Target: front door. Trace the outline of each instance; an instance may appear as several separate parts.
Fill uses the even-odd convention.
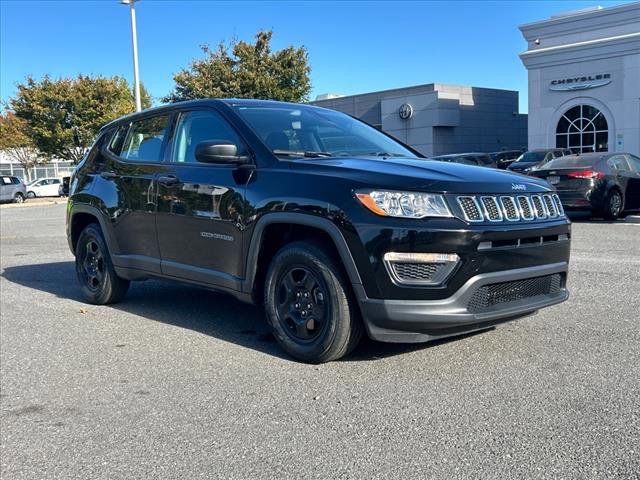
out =
[[[162,262],[161,266],[163,274],[237,290],[244,268],[242,253],[244,205],[246,177],[235,166],[204,163],[197,162],[195,155],[196,146],[201,142],[209,140],[222,140],[238,145],[239,152],[246,150],[244,143],[236,132],[217,111],[209,109],[180,112],[176,123],[166,172],[158,177],[158,197],[157,220],[158,240]]]

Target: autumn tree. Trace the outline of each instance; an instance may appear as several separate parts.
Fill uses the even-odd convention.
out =
[[[93,77],[81,75],[76,78],[66,78],[54,80],[47,76],[38,81],[30,77],[18,86],[17,96],[9,100],[9,105],[17,117],[25,121],[25,132],[35,147],[44,155],[78,162],[92,142],[99,129],[105,124],[116,118],[135,110],[135,105],[131,88],[125,79],[120,77]],[[150,105],[150,98],[146,93],[146,103]]]
[[[211,49],[207,44],[201,47],[206,58],[194,59],[189,66],[174,75],[175,86],[173,91],[163,100],[169,102],[201,98],[218,97],[255,98],[297,102],[306,100],[311,87],[309,74],[308,53],[304,47],[289,47],[273,52],[270,45],[273,31],[259,31],[255,37],[255,44],[242,41],[233,41],[229,47],[224,42],[219,44],[217,49]]]
[[[27,126],[26,121],[18,117],[12,112],[8,111],[0,114],[0,148],[10,160],[17,162],[24,168],[28,175],[29,169],[38,164],[47,161],[41,155],[27,134]]]

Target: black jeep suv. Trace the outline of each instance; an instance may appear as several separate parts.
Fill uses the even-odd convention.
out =
[[[121,118],[105,126],[71,179],[66,229],[82,291],[90,303],[107,304],[123,299],[131,280],[161,277],[229,293],[246,302],[264,304],[267,318],[280,345],[294,357],[311,362],[331,361],[349,353],[365,332],[373,339],[392,342],[420,342],[477,330],[531,313],[567,299],[566,279],[570,247],[570,226],[557,195],[544,180],[486,168],[425,160],[419,153],[356,119],[334,111],[305,105],[253,100],[202,100],[163,106]]]

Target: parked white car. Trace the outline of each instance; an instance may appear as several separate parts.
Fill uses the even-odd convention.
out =
[[[61,184],[61,180],[58,178],[52,177],[50,178],[43,178],[33,181],[27,185],[27,195],[29,198],[40,197],[55,196],[59,196],[59,188]]]

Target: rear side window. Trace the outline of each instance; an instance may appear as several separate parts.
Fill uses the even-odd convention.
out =
[[[611,157],[608,162],[611,168],[618,171],[628,171],[630,170],[629,166],[625,157],[621,155],[616,155],[618,156]]]
[[[640,158],[636,157],[632,155],[627,155],[627,159],[631,168],[631,170],[640,173]]]
[[[12,183],[12,182],[10,177],[2,177],[2,184],[5,185],[11,185]]]
[[[116,155],[120,155],[128,130],[130,125],[128,124],[119,127],[111,139],[108,146],[108,150],[109,150]]]
[[[161,158],[163,142],[169,121],[169,116],[157,116],[133,122],[127,133],[119,156],[125,160],[137,162],[161,162]]]
[[[245,150],[243,143],[238,135],[232,127],[216,112],[208,110],[201,110],[197,111],[181,113],[176,129],[174,146],[171,159],[173,162],[188,163],[196,162],[195,151],[198,144],[202,142],[215,140],[220,141],[230,142],[234,144],[238,147],[238,154],[243,154]]]

